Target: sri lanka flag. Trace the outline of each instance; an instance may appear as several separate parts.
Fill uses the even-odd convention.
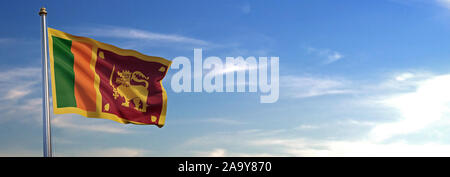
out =
[[[161,127],[165,124],[167,101],[167,96],[162,81],[170,67],[171,61],[158,57],[144,55],[136,51],[123,49],[88,38],[75,36],[50,28],[48,28],[52,91],[53,101],[53,109],[55,114],[76,113],[86,117],[110,119],[122,123],[145,124],[152,124]]]

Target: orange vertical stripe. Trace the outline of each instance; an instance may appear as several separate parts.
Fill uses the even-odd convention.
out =
[[[91,70],[90,66],[90,62],[92,58],[92,46],[86,44],[81,42],[72,41],[72,45],[71,50],[74,56],[74,62],[75,84],[74,89],[76,101],[77,103],[77,107],[84,110],[89,111],[96,112],[96,92],[94,86],[94,79],[95,73]]]

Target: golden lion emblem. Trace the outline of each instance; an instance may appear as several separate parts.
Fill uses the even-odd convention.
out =
[[[130,103],[128,102],[133,101],[134,105],[134,109],[135,109],[141,112],[146,112],[147,108],[148,88],[149,83],[146,81],[150,78],[145,76],[142,72],[138,71],[131,72],[127,70],[117,71],[118,77],[114,83],[119,84],[116,88],[113,84],[112,79],[114,73],[115,67],[114,65],[110,77],[110,84],[113,88],[113,96],[115,100],[120,96],[124,98],[124,102],[121,105],[128,108]],[[145,83],[145,86],[141,85],[132,85],[131,82],[132,80],[136,82],[140,82]],[[138,77],[144,78],[140,80]]]

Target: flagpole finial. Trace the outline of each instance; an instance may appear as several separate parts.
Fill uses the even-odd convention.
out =
[[[47,15],[47,12],[45,7],[41,7],[43,8],[40,8],[39,15],[42,16],[43,15]]]

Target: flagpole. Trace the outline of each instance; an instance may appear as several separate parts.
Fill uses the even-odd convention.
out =
[[[41,16],[42,36],[42,66],[43,64],[42,73],[43,95],[43,149],[43,153],[44,157],[52,157],[52,149],[51,132],[50,111],[49,106],[49,102],[48,69],[48,62],[47,35],[47,27],[46,18],[47,12],[46,10],[43,6],[41,9],[40,7],[39,15]]]

